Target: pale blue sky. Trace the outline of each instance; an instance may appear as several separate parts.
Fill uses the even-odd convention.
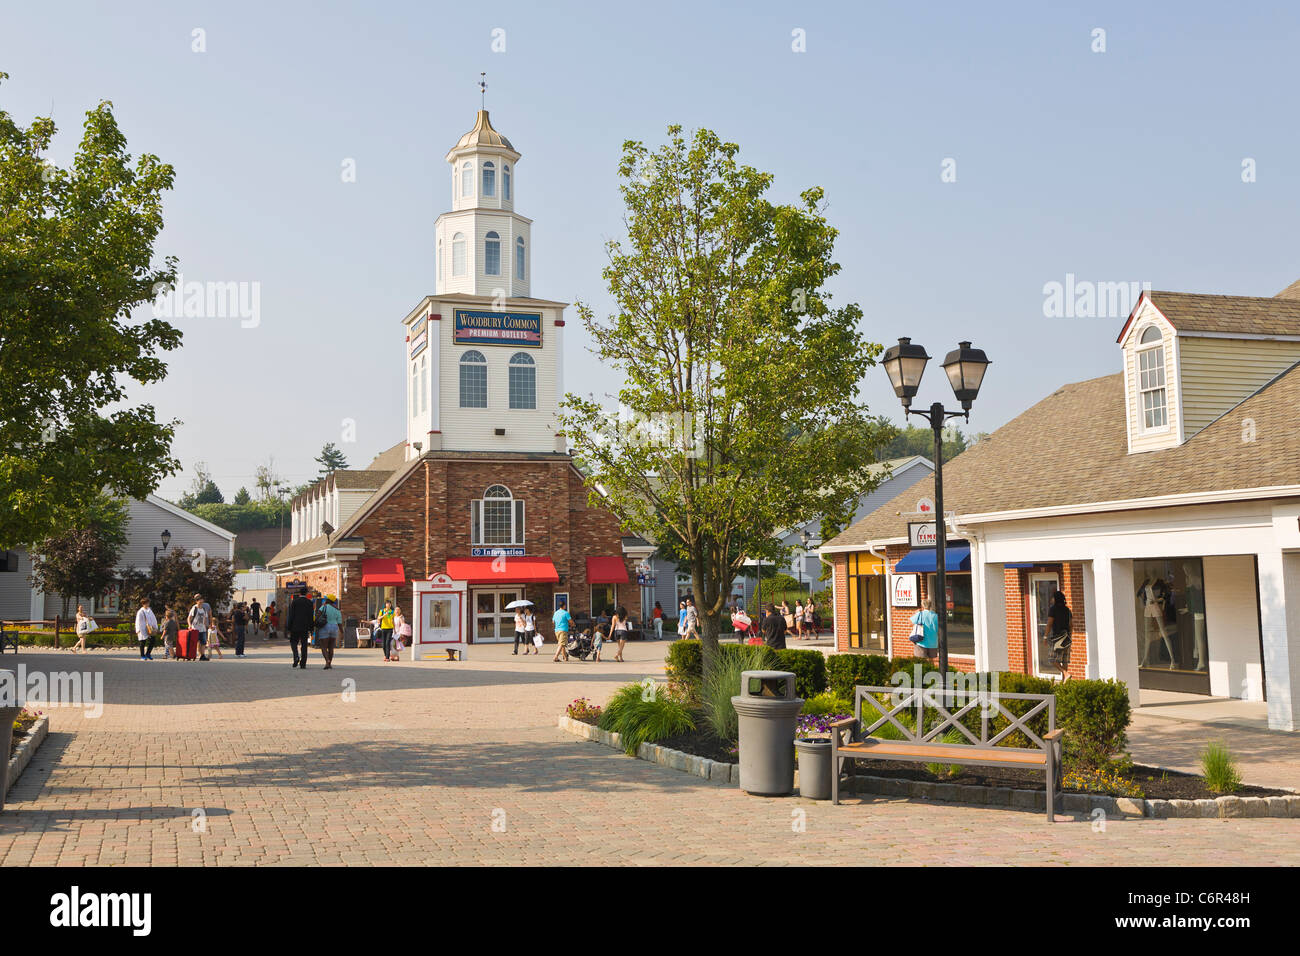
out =
[[[605,307],[602,242],[621,230],[615,167],[624,138],[659,142],[668,123],[709,127],[741,145],[743,160],[776,175],[775,196],[788,200],[810,184],[825,186],[843,272],[832,285],[836,298],[864,307],[864,335],[887,344],[906,333],[938,355],[969,337],[994,360],[969,428],[991,431],[1062,383],[1118,371],[1118,318],[1045,319],[1043,284],[1066,279],[1147,282],[1157,289],[1269,296],[1299,277],[1300,131],[1293,119],[1300,12],[1286,4],[1126,3],[656,4],[178,3],[22,3],[0,2],[0,106],[23,122],[51,110],[62,131],[53,159],[70,156],[86,108],[110,98],[133,152],[153,151],[178,169],[158,251],[178,255],[186,279],[260,282],[260,326],[241,329],[238,319],[177,319],[186,336],[166,382],[147,391],[162,417],[183,419],[174,450],[188,471],[163,483],[161,494],[179,496],[197,459],[207,461],[228,499],[269,455],[293,482],[311,477],[320,445],[339,440],[342,419],[356,419],[356,443],[341,446],[355,467],[403,437],[402,316],[433,287],[432,224],[449,200],[444,152],[475,120],[478,71],[487,70],[492,121],[518,148],[517,209],[534,220],[533,294]],[[606,392],[618,383],[592,368],[579,326],[570,324],[566,387]],[[863,391],[873,410],[898,418],[899,406],[878,368]],[[952,399],[938,368],[930,369],[919,400]],[[341,163],[356,159],[357,182],[341,182]],[[1257,182],[1242,183],[1243,159],[1256,160]],[[944,159],[956,160],[957,182],[940,181]],[[491,52],[493,28],[505,29],[506,52]],[[191,52],[193,29],[206,31],[206,53]],[[806,53],[792,52],[792,30],[806,30]],[[1094,28],[1106,30],[1106,53],[1092,52]]]

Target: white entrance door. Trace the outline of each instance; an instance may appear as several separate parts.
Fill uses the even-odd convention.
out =
[[[1052,594],[1059,589],[1059,576],[1055,573],[1036,573],[1029,575],[1029,588],[1028,603],[1031,643],[1033,654],[1033,672],[1039,676],[1050,677],[1060,677],[1060,672],[1054,668],[1048,671],[1050,649],[1047,638],[1048,618]]]
[[[522,593],[517,589],[505,589],[501,590],[475,590],[474,595],[474,643],[514,642],[514,610],[506,610],[506,605],[520,599]]]

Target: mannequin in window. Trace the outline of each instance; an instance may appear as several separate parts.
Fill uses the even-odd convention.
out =
[[[1144,578],[1137,592],[1143,606],[1142,616],[1144,624],[1145,647],[1139,667],[1150,666],[1151,647],[1158,641],[1163,640],[1170,659],[1170,669],[1173,669],[1175,657],[1173,645],[1165,622],[1166,606],[1169,602],[1169,588],[1161,578]]]
[[[1203,585],[1195,565],[1186,562],[1183,567],[1187,584],[1184,592],[1186,611],[1192,615],[1194,634],[1194,650],[1195,670],[1200,671],[1208,670],[1208,654],[1205,631],[1205,609]]]

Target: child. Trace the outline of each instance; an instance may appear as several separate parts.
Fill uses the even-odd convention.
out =
[[[214,617],[207,631],[207,649],[210,654],[214,650],[219,659],[223,658],[220,639],[221,633]],[[205,655],[201,658],[208,661],[210,658]]]
[[[165,652],[165,659],[175,659],[177,653],[175,646],[178,642],[179,623],[174,609],[168,608],[165,614],[163,630],[163,636]]]
[[[598,662],[601,660],[600,653],[606,638],[606,624],[598,624],[595,629],[594,638],[590,629],[584,629],[582,636],[592,641],[592,645],[594,649],[593,661]]]

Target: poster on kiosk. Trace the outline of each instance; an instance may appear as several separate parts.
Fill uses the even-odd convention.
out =
[[[464,659],[468,644],[468,634],[465,622],[467,582],[455,581],[445,574],[435,574],[425,581],[416,581],[413,585],[414,598],[411,660]]]

